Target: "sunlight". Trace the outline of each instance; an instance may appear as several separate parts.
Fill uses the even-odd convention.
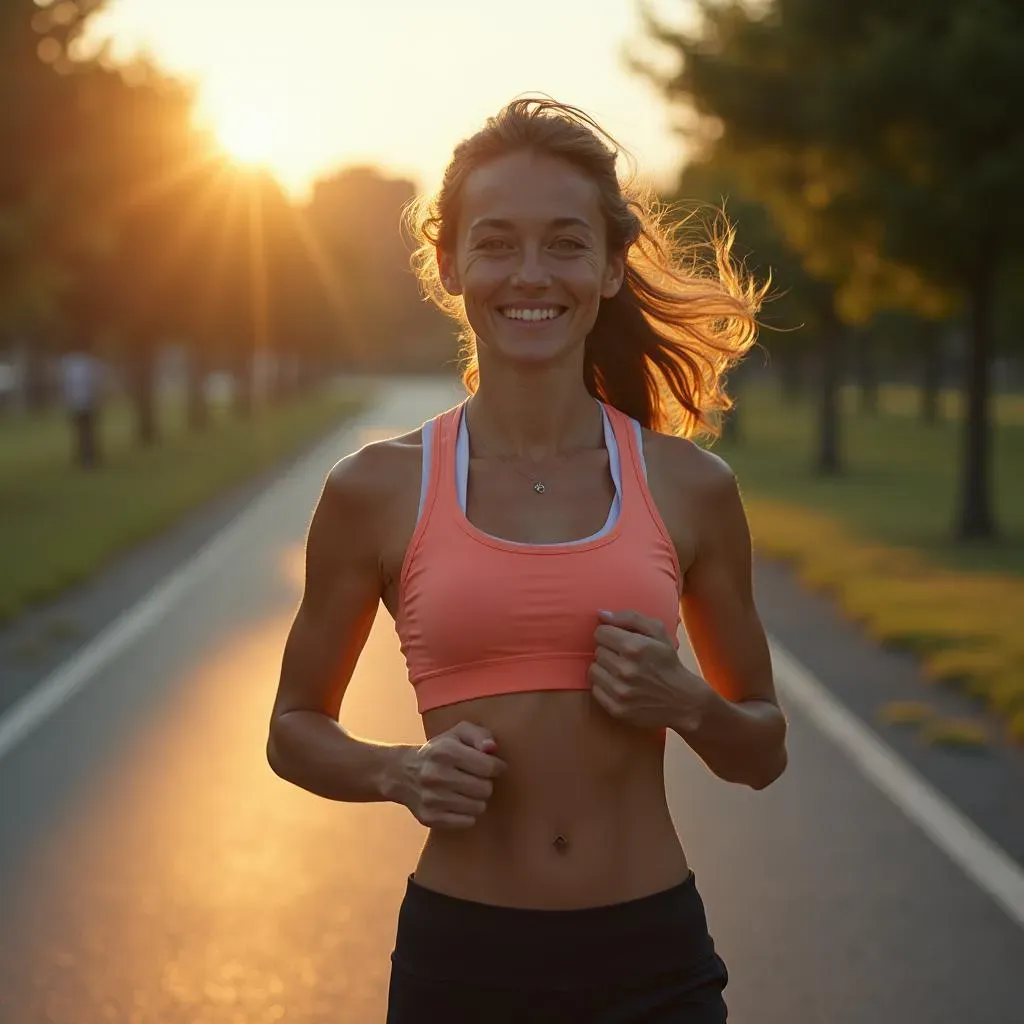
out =
[[[333,4],[317,0],[297,0],[286,9],[242,0],[175,0],[121,0],[104,5],[90,21],[85,40],[95,49],[109,42],[111,57],[122,60],[149,54],[161,68],[197,84],[198,117],[236,164],[268,169],[294,196],[306,196],[315,179],[345,165],[375,164],[434,188],[450,158],[452,147],[516,94],[542,91],[586,108],[636,154],[642,170],[667,186],[675,182],[684,143],[670,130],[668,112],[649,86],[623,69],[622,42],[639,34],[639,19],[633,4],[611,4],[595,19],[593,0],[519,0],[515,17],[502,26],[502,47],[520,56],[513,62],[493,59],[493,7],[468,0],[447,0],[440,6],[400,0],[379,0],[371,5]],[[573,38],[573,50],[554,62],[535,45],[538,23],[551,38]],[[689,5],[683,0],[648,0],[674,26]],[[436,59],[439,54],[458,54],[457,59]]]
[[[276,139],[273,126],[267,117],[254,107],[241,106],[235,109],[229,108],[214,112],[212,116],[212,130],[220,145],[232,160],[243,165],[273,168],[280,158],[280,140]]]

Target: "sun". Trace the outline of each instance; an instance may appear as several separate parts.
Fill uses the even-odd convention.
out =
[[[246,166],[270,167],[279,155],[279,141],[275,136],[273,124],[256,108],[239,108],[217,113],[214,117],[213,130],[220,145],[231,159]]]

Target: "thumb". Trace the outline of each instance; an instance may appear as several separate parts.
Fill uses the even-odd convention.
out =
[[[453,727],[452,732],[461,740],[468,745],[487,753],[493,752],[498,746],[491,732],[482,726],[464,720]]]

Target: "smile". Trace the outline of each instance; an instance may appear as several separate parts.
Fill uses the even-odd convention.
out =
[[[509,306],[500,309],[501,314],[507,319],[522,321],[531,323],[556,319],[566,311],[566,307],[555,306],[540,308],[524,308]]]

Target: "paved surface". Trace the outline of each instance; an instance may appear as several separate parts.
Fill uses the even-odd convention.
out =
[[[381,1022],[391,944],[401,890],[423,839],[423,829],[399,807],[330,805],[274,778],[262,753],[283,640],[301,589],[303,535],[324,474],[335,459],[367,439],[417,423],[456,397],[448,385],[402,384],[390,388],[377,408],[280,478],[236,529],[189,592],[55,714],[0,761],[0,1024],[224,1024]],[[669,745],[668,772],[673,811],[705,897],[713,934],[731,970],[730,1019],[745,1024],[1021,1024],[1024,1020],[1024,933],[791,708],[791,764],[786,776],[764,793],[749,792],[714,779],[679,742]],[[415,741],[420,728],[389,618],[381,612],[346,700],[342,721],[358,733],[387,741]],[[785,580],[763,575],[766,621],[785,621]],[[820,626],[808,640],[812,660],[826,661],[821,642],[845,642]]]

